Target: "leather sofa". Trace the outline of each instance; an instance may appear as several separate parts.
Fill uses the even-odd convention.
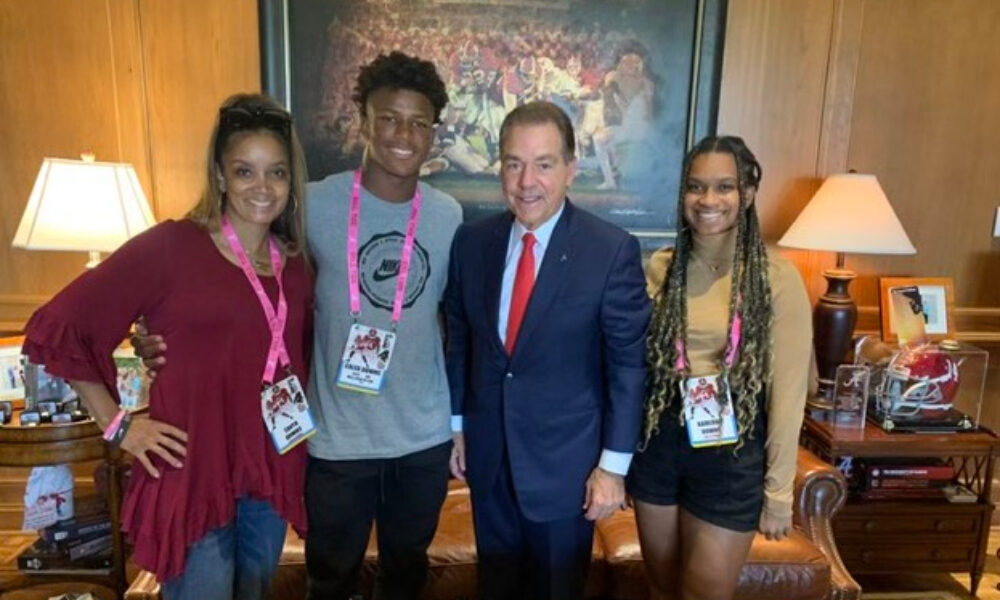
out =
[[[800,447],[795,485],[794,534],[782,542],[770,542],[758,534],[740,578],[736,599],[828,600],[850,600],[860,598],[860,588],[844,568],[833,540],[830,520],[846,499],[846,482],[840,472]],[[430,574],[423,598],[429,600],[459,600],[476,598],[476,556],[468,489],[454,481],[443,507],[439,527],[429,550]],[[650,596],[642,563],[633,513],[628,509],[598,523],[594,540],[593,559],[587,584],[587,598],[611,600],[647,600]],[[305,582],[303,542],[290,531],[270,595],[271,600],[296,600],[304,598]],[[150,573],[141,571],[124,596],[128,600],[159,599],[159,588]],[[371,590],[377,553],[373,538],[367,551],[362,574],[362,589]]]

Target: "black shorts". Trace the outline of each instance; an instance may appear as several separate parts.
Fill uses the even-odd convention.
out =
[[[766,461],[764,451],[765,423],[762,401],[753,438],[745,436],[743,446],[734,454],[734,445],[694,448],[689,443],[686,429],[679,424],[676,409],[664,411],[660,421],[660,430],[649,442],[645,450],[635,454],[627,480],[627,490],[634,499],[651,504],[669,506],[677,505],[701,520],[734,531],[743,532],[757,530],[764,497],[763,489]]]

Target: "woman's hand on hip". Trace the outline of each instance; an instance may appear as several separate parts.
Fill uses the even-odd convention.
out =
[[[161,473],[152,465],[151,454],[159,455],[168,464],[175,468],[183,468],[182,460],[186,455],[187,434],[176,427],[163,422],[154,420],[144,415],[135,415],[121,443],[122,448],[136,457],[150,475],[158,479]]]

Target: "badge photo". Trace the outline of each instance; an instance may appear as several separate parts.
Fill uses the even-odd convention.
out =
[[[289,373],[287,377],[263,389],[261,395],[261,406],[265,424],[279,454],[284,454],[313,435],[316,431],[303,390],[296,376]]]
[[[350,329],[338,372],[337,386],[368,394],[377,394],[381,391],[390,362],[397,334],[391,331],[354,323]]]
[[[738,440],[738,431],[733,404],[730,397],[720,400],[720,389],[717,375],[704,375],[689,378],[686,382],[680,383],[683,396],[682,411],[691,446],[696,448],[732,444]]]

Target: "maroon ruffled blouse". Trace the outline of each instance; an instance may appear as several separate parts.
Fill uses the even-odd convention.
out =
[[[303,499],[306,451],[304,443],[282,456],[277,453],[263,423],[259,391],[271,335],[262,308],[243,272],[220,253],[206,231],[189,220],[164,222],[132,239],[94,269],[82,275],[30,317],[23,350],[33,362],[64,378],[103,383],[117,400],[112,354],[137,318],[144,315],[150,331],[162,335],[168,347],[167,360],[150,389],[150,418],[174,425],[188,434],[187,455],[182,468],[174,469],[153,453],[148,454],[162,476],[153,479],[138,462],[134,463],[122,510],[123,528],[135,546],[134,561],[163,581],[182,573],[188,547],[212,530],[233,520],[236,500],[244,495],[269,502],[301,535],[307,526]],[[312,319],[312,280],[302,256],[290,257],[282,274],[289,313],[284,336],[293,371],[306,386]],[[272,303],[278,298],[275,278],[260,276]]]

